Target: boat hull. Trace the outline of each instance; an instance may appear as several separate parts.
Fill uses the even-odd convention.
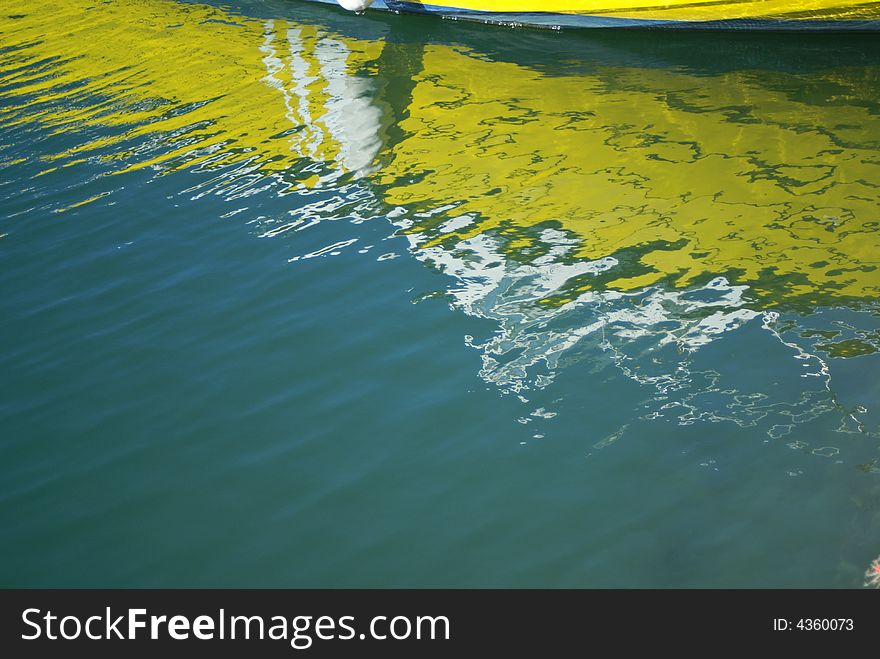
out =
[[[390,10],[396,12],[431,14],[449,18],[507,25],[524,25],[556,29],[566,28],[675,29],[810,31],[880,31],[880,2],[851,0],[668,0],[664,5],[652,0],[578,0],[542,2],[535,0],[448,0],[448,5],[396,0],[375,0],[370,10]],[[335,0],[312,0],[328,4],[337,4]]]

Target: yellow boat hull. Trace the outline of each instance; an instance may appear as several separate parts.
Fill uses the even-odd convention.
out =
[[[375,0],[371,9],[433,14],[451,18],[514,25],[527,25],[552,28],[645,28],[850,31],[880,30],[880,3],[875,0],[667,0],[663,3],[656,0],[553,0],[539,2],[535,0],[438,0],[439,4],[397,0]],[[336,0],[313,0],[334,5]]]

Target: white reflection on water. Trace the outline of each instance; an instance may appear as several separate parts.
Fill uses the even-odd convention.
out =
[[[301,129],[299,139],[291,139],[291,149],[301,156],[316,160],[331,155],[337,165],[319,180],[325,185],[348,171],[362,177],[371,172],[373,162],[382,144],[378,132],[381,122],[381,112],[372,101],[375,94],[374,79],[350,75],[350,49],[342,41],[326,36],[318,38],[309,51],[300,28],[292,27],[286,31],[287,43],[278,43],[274,21],[266,21],[264,42],[260,48],[267,71],[264,81],[282,94],[289,119],[292,125]],[[320,104],[316,104],[313,87],[319,84],[325,97]],[[315,61],[319,69],[313,72]]]
[[[447,292],[453,308],[475,317],[491,319],[499,329],[482,343],[466,336],[466,343],[482,353],[481,377],[506,393],[522,394],[549,387],[565,367],[598,370],[610,363],[627,377],[652,390],[640,418],[646,419],[667,418],[685,426],[698,421],[730,421],[744,428],[760,425],[773,440],[790,434],[795,426],[836,410],[842,415],[839,431],[869,434],[859,417],[864,408],[845,409],[835,398],[829,361],[798,335],[791,336],[791,321],[776,311],[758,311],[750,301],[747,285],[733,285],[720,276],[700,286],[678,291],[652,287],[637,291],[587,290],[562,305],[542,304],[549,296],[568,290],[573,279],[608,272],[619,265],[613,256],[587,262],[571,258],[579,242],[556,229],[544,229],[539,240],[551,247],[545,255],[524,264],[503,254],[500,241],[486,232],[461,241],[454,246],[420,247],[426,236],[405,231],[415,257],[453,278]],[[748,332],[748,351],[733,348],[725,354],[720,344]],[[395,221],[402,230],[411,228],[400,208]],[[596,446],[605,447],[621,437],[624,427]],[[772,365],[771,373],[762,373],[762,363]],[[834,450],[816,453],[831,458],[838,450]]]

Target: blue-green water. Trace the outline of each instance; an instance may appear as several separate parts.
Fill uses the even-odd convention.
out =
[[[117,0],[99,5],[77,0],[64,4],[15,1],[0,14],[0,465],[2,586],[240,586],[859,587],[880,546],[880,319],[876,295],[880,286],[880,50],[874,41],[849,37],[541,33],[374,14],[358,17],[302,2],[271,0],[212,5],[166,0]]]

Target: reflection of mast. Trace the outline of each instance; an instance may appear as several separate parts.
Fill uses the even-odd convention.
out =
[[[346,172],[361,176],[370,172],[375,158],[382,145],[379,135],[381,127],[381,113],[374,103],[374,84],[373,79],[356,74],[352,49],[341,39],[319,34],[307,27],[292,27],[283,32],[283,42],[279,39],[274,21],[268,21],[262,47],[267,74],[264,80],[282,94],[287,110],[287,117],[296,130],[290,139],[291,150],[311,160],[332,163],[331,180]]]

